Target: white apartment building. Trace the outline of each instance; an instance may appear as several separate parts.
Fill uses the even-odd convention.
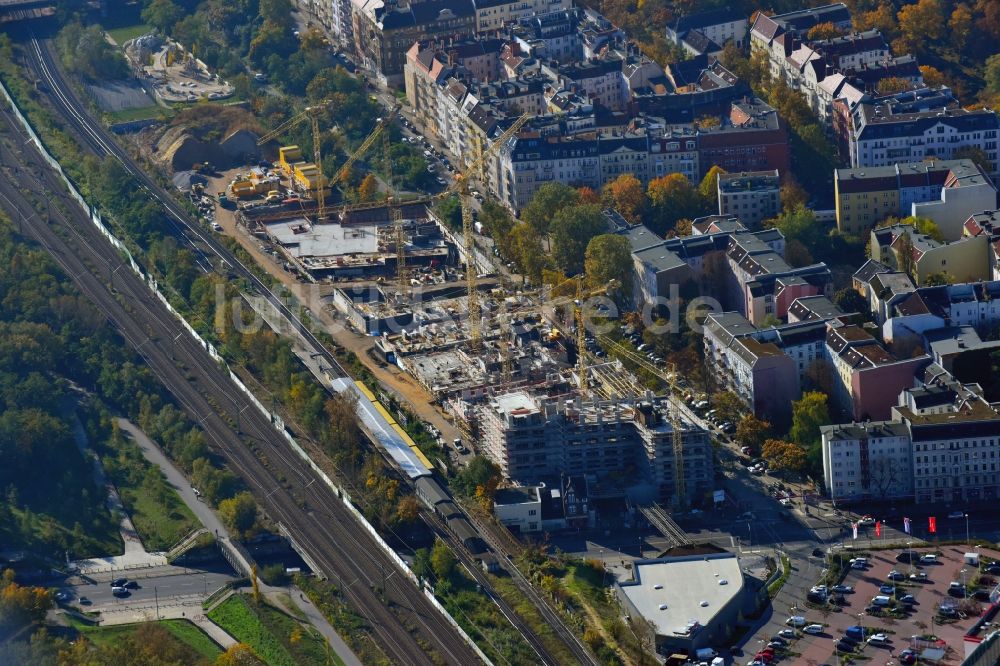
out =
[[[868,500],[906,499],[913,497],[913,473],[909,434],[905,425],[899,422],[884,421],[861,424],[824,425],[821,429],[824,478],[828,495],[835,502],[846,502]]]
[[[893,408],[891,421],[833,425],[821,427],[824,480],[827,492],[834,501],[853,502],[887,499],[911,499],[918,503],[959,503],[1000,498],[1000,414],[980,397],[957,385],[944,373],[938,372],[927,387],[906,390],[900,397],[901,406]]]

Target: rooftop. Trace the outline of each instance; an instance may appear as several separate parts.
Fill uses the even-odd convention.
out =
[[[739,559],[731,553],[718,555],[696,556],[650,560],[639,560],[634,563],[633,581],[619,583],[620,589],[642,616],[655,626],[657,635],[690,635],[694,622],[705,627],[732,601],[737,598],[745,587]]]

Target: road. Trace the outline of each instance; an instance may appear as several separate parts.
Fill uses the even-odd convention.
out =
[[[236,576],[226,567],[217,566],[213,568],[198,568],[186,569],[179,567],[162,567],[167,571],[161,575],[134,579],[140,587],[131,590],[128,596],[116,597],[112,594],[110,582],[107,576],[102,576],[99,581],[95,576],[94,582],[83,582],[79,584],[63,586],[59,589],[73,592],[74,599],[72,603],[84,609],[94,611],[131,605],[145,605],[159,601],[164,602],[173,597],[198,597],[202,599],[221,587],[234,580]],[[91,605],[79,605],[79,597],[85,597],[90,600]]]
[[[294,453],[265,416],[251,406],[228,376],[129,269],[119,270],[119,256],[66,193],[62,184],[29,143],[7,111],[3,116],[8,136],[20,137],[0,150],[0,162],[20,171],[0,184],[4,207],[15,221],[34,208],[19,188],[34,189],[37,197],[58,203],[50,207],[51,223],[46,225],[36,214],[21,222],[25,232],[40,242],[85,294],[117,327],[129,345],[140,353],[156,376],[171,390],[180,405],[204,429],[208,443],[244,481],[268,515],[286,525],[327,576],[348,581],[344,593],[347,601],[366,619],[384,651],[397,663],[432,664],[428,651],[447,663],[473,664],[479,661],[478,655],[411,582],[398,575],[390,577],[384,603],[375,589],[382,584],[382,570],[395,571],[395,564],[357,522],[333,491]],[[95,131],[78,117],[79,110],[63,108],[77,132]],[[244,438],[236,435],[228,419],[240,412]],[[34,63],[49,72],[47,87],[57,86],[52,63]],[[104,281],[114,271],[114,292]],[[39,59],[50,58],[42,51]]]

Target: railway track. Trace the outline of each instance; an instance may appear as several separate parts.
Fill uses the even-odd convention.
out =
[[[289,447],[263,414],[254,408],[215,361],[129,268],[70,196],[61,181],[32,146],[9,111],[4,108],[0,125],[4,130],[0,144],[0,164],[17,171],[16,178],[0,178],[0,205],[26,234],[43,246],[84,294],[111,321],[204,432],[208,442],[244,480],[260,505],[277,521],[284,522],[329,578],[342,581],[344,598],[367,620],[379,645],[395,664],[478,664],[479,656],[409,580],[402,579],[394,563],[359,525],[340,500]],[[41,200],[50,202],[45,217],[37,213],[31,200],[21,189],[27,187]],[[240,413],[242,440],[230,425]],[[384,599],[376,592],[385,580]]]

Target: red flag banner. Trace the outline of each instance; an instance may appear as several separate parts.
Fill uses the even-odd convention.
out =
[[[881,535],[881,523],[880,521],[876,521],[875,526],[875,536],[878,537]]]
[[[936,517],[932,516],[928,518],[929,523],[928,524],[928,528],[930,533],[936,533]]]

